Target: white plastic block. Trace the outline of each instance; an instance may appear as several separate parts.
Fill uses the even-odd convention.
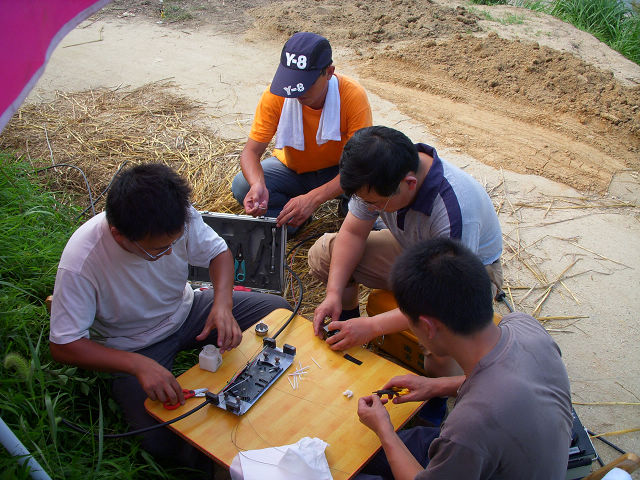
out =
[[[210,345],[205,345],[199,355],[199,364],[200,368],[212,372],[216,372],[222,363],[222,358],[219,349],[214,345],[208,344]]]

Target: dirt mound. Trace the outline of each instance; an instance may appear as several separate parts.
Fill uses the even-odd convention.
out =
[[[168,28],[209,23],[221,32],[243,32],[251,23],[257,42],[266,35],[281,42],[295,32],[305,30],[317,32],[329,38],[335,49],[350,51],[336,63],[340,71],[345,58],[352,58],[351,65],[358,70],[364,87],[397,105],[401,111],[426,126],[438,139],[439,144],[473,155],[486,164],[519,172],[544,176],[585,191],[605,192],[616,172],[640,169],[640,87],[626,87],[620,81],[637,85],[640,74],[594,38],[548,15],[507,6],[464,9],[441,0],[323,0],[270,1],[260,0],[214,3],[201,0],[183,0],[178,10],[165,8],[163,20]],[[115,0],[110,11],[117,14],[125,10],[159,20],[158,5],[147,0]],[[597,65],[607,68],[615,56],[616,79],[609,70],[600,70]],[[518,17],[515,25],[498,19]],[[591,63],[584,62],[579,55],[586,56]]]
[[[392,0],[365,2],[361,0],[318,2],[314,0],[299,0],[295,2],[279,2],[252,10],[258,30],[278,33],[283,39],[297,31],[310,30],[323,34],[336,46],[350,47],[367,62],[357,61],[357,67],[366,88],[397,105],[406,114],[427,125],[444,145],[470,154],[490,165],[524,173],[541,175],[585,191],[602,192],[606,190],[614,174],[622,169],[640,169],[640,87],[624,87],[611,74],[583,62],[579,57],[528,41],[502,39],[495,33],[482,32],[476,15],[460,6],[453,8],[428,1]]]
[[[314,31],[329,37],[332,43],[357,47],[408,39],[418,40],[426,38],[435,38],[458,33],[476,32],[481,30],[477,23],[480,18],[461,7],[453,8],[441,6],[426,0],[384,0],[369,2],[364,0],[346,1],[327,1],[301,0],[303,1],[279,2],[263,7],[255,8],[250,13],[256,17],[256,25],[263,30],[274,31],[287,37],[298,31]]]
[[[500,39],[495,33],[483,39],[467,35],[437,43],[433,41],[416,42],[392,51],[376,53],[361,69],[363,75],[377,80],[370,87],[389,100],[401,100],[406,112],[426,123],[434,126],[443,142],[480,158],[485,163],[519,172],[542,175],[586,191],[605,191],[614,172],[627,168],[637,170],[640,166],[640,87],[622,87],[610,73],[600,71],[570,54],[539,46],[535,43]],[[413,93],[402,93],[391,86],[402,85],[413,89]],[[451,99],[451,103],[444,103],[434,97]]]
[[[629,88],[620,85],[610,72],[604,72],[589,65],[569,53],[556,51],[547,47],[540,47],[537,43],[505,40],[492,33],[485,38],[473,37],[462,37],[438,44],[434,42],[413,44],[396,52],[381,54],[381,58],[402,59],[421,68],[440,68],[458,81],[470,83],[485,92],[490,92],[496,95],[553,107],[559,113],[572,112],[585,120],[589,117],[598,117],[640,138],[640,87]]]

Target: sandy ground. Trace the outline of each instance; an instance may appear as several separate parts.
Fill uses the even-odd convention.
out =
[[[574,402],[640,402],[639,296],[640,241],[640,109],[640,69],[590,36],[543,14],[505,7],[455,9],[461,2],[318,2],[303,0],[292,2],[208,2],[201,15],[187,22],[165,23],[143,2],[137,9],[116,4],[72,31],[55,51],[45,73],[28,101],[47,100],[56,90],[76,91],[100,87],[137,86],[171,77],[178,92],[207,105],[202,121],[217,133],[231,139],[246,139],[257,100],[275,71],[283,41],[292,31],[310,29],[326,35],[333,43],[337,70],[360,79],[369,92],[375,123],[399,128],[414,140],[436,145],[441,156],[466,169],[487,187],[498,210],[505,238],[504,266],[512,300],[521,310],[550,318],[544,323],[561,347],[571,380]],[[598,433],[640,427],[639,405],[578,405],[574,406],[585,426]],[[640,454],[640,432],[607,437],[624,449]],[[615,451],[594,441],[605,462],[617,457]],[[494,21],[511,15],[522,18],[520,23]],[[427,10],[413,11],[417,3]]]

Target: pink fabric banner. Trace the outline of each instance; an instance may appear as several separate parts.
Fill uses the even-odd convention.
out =
[[[0,132],[2,130],[25,99],[40,77],[53,51],[65,35],[85,19],[106,5],[112,0],[0,0],[0,84]]]

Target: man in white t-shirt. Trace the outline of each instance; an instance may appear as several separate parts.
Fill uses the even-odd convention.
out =
[[[97,215],[84,224],[72,235],[63,252],[56,277],[50,321],[50,349],[54,360],[92,370],[114,372],[112,392],[130,425],[137,429],[158,423],[146,413],[143,403],[146,397],[162,402],[185,403],[182,389],[171,371],[175,356],[179,351],[216,343],[223,352],[238,346],[242,338],[242,332],[276,308],[290,308],[285,299],[274,295],[233,291],[233,259],[224,241],[205,223],[189,201],[191,190],[186,181],[170,168],[161,164],[147,164],[130,168],[117,176],[107,196],[106,212]],[[143,447],[160,459],[174,458],[180,463],[209,473],[213,467],[210,459],[163,427],[147,433],[141,438]],[[194,290],[187,282],[188,264],[209,268],[213,289]]]

